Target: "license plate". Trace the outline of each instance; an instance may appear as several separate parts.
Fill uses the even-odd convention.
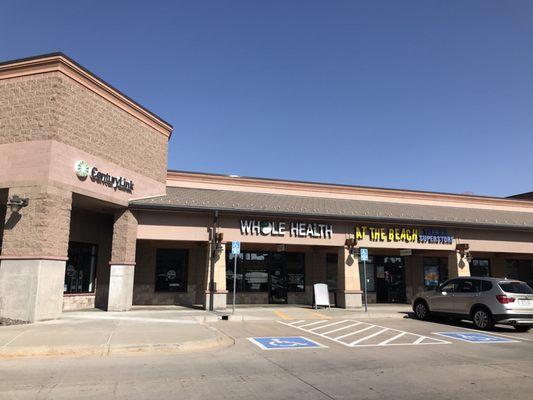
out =
[[[520,299],[516,302],[518,302],[518,305],[531,306],[533,305],[533,300],[522,300]]]

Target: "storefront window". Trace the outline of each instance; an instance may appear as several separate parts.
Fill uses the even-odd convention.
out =
[[[512,279],[516,279],[527,282],[533,282],[533,264],[531,260],[507,260],[506,271],[506,277]]]
[[[486,277],[490,276],[490,261],[487,259],[473,259],[470,264],[470,276]]]
[[[424,286],[427,288],[433,288],[437,286],[448,279],[448,260],[445,258],[428,257],[424,257],[423,262]]]
[[[187,291],[188,250],[176,249],[156,249],[156,266],[155,289],[156,292],[183,292]]]
[[[287,292],[304,292],[305,288],[305,253],[285,253],[285,259],[287,278]]]
[[[376,287],[375,272],[373,258],[371,255],[366,263],[367,292],[376,292]],[[364,263],[360,261],[359,264],[360,282],[362,291],[364,288],[364,271],[363,267]]]
[[[337,288],[338,255],[329,252],[326,256],[326,264],[327,284],[329,290],[336,290]]]
[[[278,284],[282,283],[288,292],[301,292],[305,290],[305,257],[304,253],[284,253],[262,252],[245,252],[236,256],[228,252],[226,256],[227,257],[226,280],[226,286],[229,291],[233,291],[233,281],[234,257],[237,257],[237,262],[236,285],[237,292],[266,292],[269,288],[269,274],[271,270],[282,271]]]
[[[69,242],[68,255],[68,259],[65,272],[64,293],[91,293],[95,291],[96,262],[98,246],[94,244],[81,243],[77,242]]]

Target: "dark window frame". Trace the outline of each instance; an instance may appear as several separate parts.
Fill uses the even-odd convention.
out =
[[[94,264],[93,277],[91,282],[89,282],[89,287],[92,283],[92,290],[88,291],[63,291],[64,296],[87,295],[95,295],[96,291],[97,280],[98,260],[99,247],[97,243],[93,243],[78,241],[68,241],[68,259],[66,265],[64,281],[64,286],[67,279],[68,268],[71,255],[71,245],[80,246],[91,246],[94,250],[94,258],[91,254],[92,261]]]
[[[251,250],[242,252],[237,257],[237,276],[242,275],[241,279],[237,281],[237,293],[269,293],[270,283],[270,262],[268,259],[273,254],[283,254],[283,265],[285,285],[288,293],[306,293],[306,282],[307,276],[306,271],[305,252],[283,252]],[[257,254],[266,255],[266,259],[264,269],[268,277],[268,281],[265,283],[266,287],[259,290],[252,290],[247,288],[246,277],[250,272],[248,271],[261,271],[261,268],[254,269],[247,265],[252,260],[247,260],[246,254]],[[304,284],[302,290],[292,290],[289,288],[288,275],[289,275],[286,257],[286,254],[294,255],[297,257],[301,257],[301,266]],[[232,278],[234,265],[233,256],[230,251],[226,251],[226,286],[229,293],[233,293],[233,280]]]
[[[162,248],[156,248],[155,264],[154,273],[154,293],[184,293],[188,292],[188,283],[189,275],[188,273],[190,257],[189,253],[189,249],[177,248],[168,248],[164,247]],[[176,252],[177,255],[184,255],[185,257],[184,266],[183,264],[184,271],[181,275],[183,278],[182,285],[177,287],[177,289],[170,290],[170,285],[165,289],[158,285],[158,258],[162,252]],[[168,268],[166,273],[168,275]]]
[[[492,275],[492,266],[491,259],[489,258],[479,258],[475,257],[477,258],[473,258],[469,265],[470,272],[470,276],[477,277],[491,277]],[[488,275],[473,275],[472,272],[472,266],[475,261],[487,261]]]

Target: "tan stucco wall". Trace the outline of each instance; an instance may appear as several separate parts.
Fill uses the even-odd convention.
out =
[[[6,215],[1,257],[20,257],[35,258],[48,257],[66,259],[67,254],[70,222],[72,199],[71,192],[51,186],[32,186],[30,187],[12,187],[9,191],[9,196],[18,195],[29,199],[29,205],[21,209],[19,213],[14,213],[8,210]]]
[[[165,184],[140,174],[124,168],[117,164],[96,156],[72,146],[53,140],[39,140],[19,143],[0,144],[0,187],[27,186],[46,184],[57,186],[63,189],[105,201],[126,206],[129,200],[134,198],[165,194]],[[117,190],[94,181],[89,177],[83,180],[77,177],[74,167],[75,163],[80,160],[84,160],[92,167],[97,167],[99,171],[109,173],[115,176],[122,176],[134,182],[134,188],[132,192]]]
[[[0,144],[42,140],[55,140],[75,147],[127,169],[146,176],[160,182],[165,182],[167,161],[167,137],[158,132],[79,83],[59,72],[50,72],[40,74],[2,79],[0,81]]]
[[[224,234],[224,241],[239,241],[243,243],[266,244],[279,244],[311,246],[343,246],[347,238],[353,236],[355,226],[394,227],[410,227],[406,224],[370,224],[363,222],[342,222],[320,219],[262,217],[250,215],[241,217],[233,215],[221,214],[219,218],[220,232]],[[457,243],[469,243],[471,252],[479,252],[528,253],[533,255],[533,232],[522,231],[435,227],[429,224],[412,226],[420,230],[424,228],[444,229],[455,238],[453,244],[431,244],[396,242],[385,241],[381,242],[371,241],[367,238],[358,241],[358,247],[366,247],[372,249],[408,249],[430,251],[454,251]],[[208,230],[212,223],[212,215],[195,213],[175,212],[139,211],[139,218],[138,239],[207,241],[209,239]],[[291,237],[288,232],[283,236],[245,235],[241,234],[240,225],[240,219],[250,219],[274,221],[297,222],[328,223],[333,225],[333,234],[331,238],[305,238]]]

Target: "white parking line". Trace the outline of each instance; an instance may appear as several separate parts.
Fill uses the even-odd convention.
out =
[[[384,332],[390,330],[387,328],[385,328],[381,330],[365,337],[357,340],[350,343],[350,346],[353,346],[366,340],[379,335]]]
[[[341,330],[346,329],[351,327],[356,326],[361,324],[361,322],[356,322],[358,323],[351,324],[347,326],[332,330],[327,332],[323,332],[324,335],[327,335]]]
[[[328,321],[329,320],[318,320],[320,321],[313,322],[311,323],[298,326],[300,328],[306,327],[318,324],[321,324]]]
[[[381,345],[386,345],[391,342],[407,334],[407,332],[401,332],[401,333],[378,344]]]
[[[347,320],[342,320],[330,324],[324,325],[314,328],[310,329],[310,331],[313,331],[321,329],[332,326],[347,322]]]
[[[277,322],[327,339],[338,343],[348,347],[373,347],[378,346],[382,347],[386,346],[444,344],[450,344],[451,342],[427,336],[364,322],[352,320],[345,320],[333,322],[329,320],[316,321],[309,323],[303,319],[294,323],[289,323],[282,321]],[[394,336],[382,341],[378,343],[363,344],[363,342],[373,338],[379,338],[380,335],[388,335],[389,332],[398,332]],[[365,336],[361,336],[350,342],[343,341],[343,339],[360,334],[375,328],[378,330],[370,333]],[[322,328],[347,324],[325,332],[319,332]],[[331,333],[349,330],[349,331],[339,336],[331,336]],[[365,327],[352,330],[349,329],[360,325]],[[313,328],[308,327],[314,326]]]
[[[335,340],[339,340],[346,337],[351,336],[358,333],[371,329],[375,327],[376,326],[372,325],[365,328],[355,331],[352,332],[341,336],[335,337]]]

